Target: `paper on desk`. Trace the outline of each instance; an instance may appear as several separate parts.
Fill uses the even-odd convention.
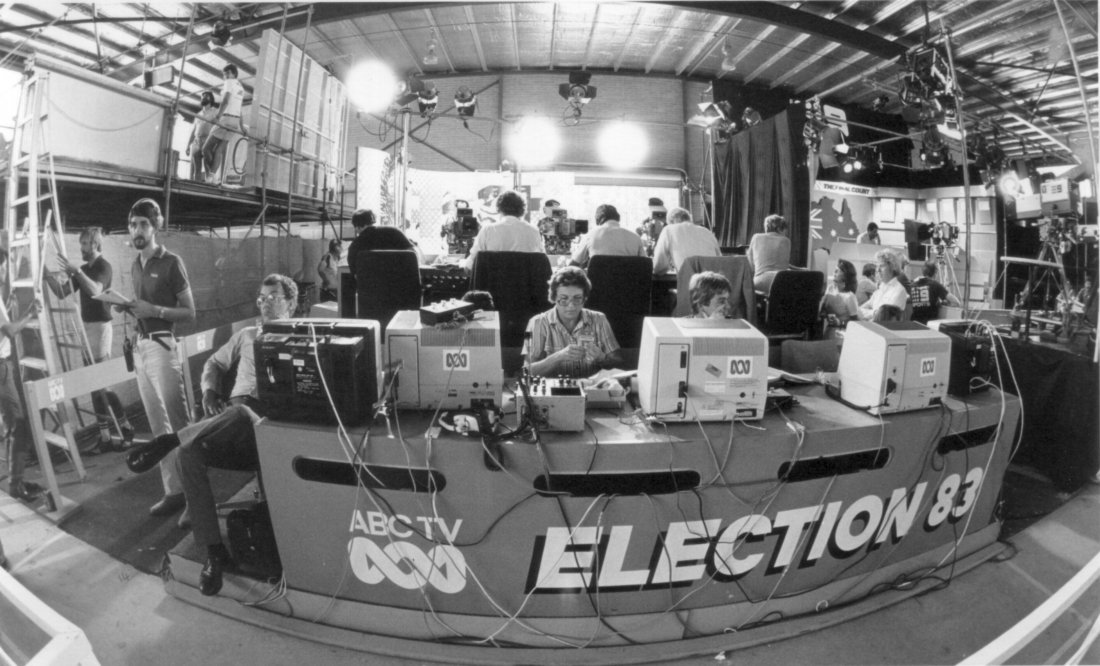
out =
[[[110,289],[107,289],[98,294],[94,295],[93,299],[106,302],[110,304],[117,305],[129,306],[133,305],[133,301]]]

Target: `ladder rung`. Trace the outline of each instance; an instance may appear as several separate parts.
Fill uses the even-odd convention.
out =
[[[35,280],[32,278],[19,278],[21,279],[12,280],[11,285],[12,289],[26,288],[30,288],[32,289],[36,287]]]
[[[46,431],[42,434],[47,443],[70,451],[70,445],[66,437],[57,433],[50,431]]]
[[[39,371],[44,373],[47,372],[47,365],[45,359],[34,357],[20,357],[20,363],[23,367]]]
[[[28,237],[21,237],[17,238],[11,242],[11,248],[29,246],[37,239],[35,239]]]
[[[52,313],[71,313],[76,312],[76,309],[72,307],[67,306],[63,307],[50,307],[49,310]]]
[[[61,347],[72,349],[84,349],[82,344],[62,342],[58,341],[59,342],[55,342],[56,346]]]
[[[35,198],[37,203],[53,198],[52,192],[48,192],[35,197],[30,194],[17,198],[12,202],[11,206],[14,207],[26,204]]]

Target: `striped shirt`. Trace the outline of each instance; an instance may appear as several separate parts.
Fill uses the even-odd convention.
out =
[[[606,355],[619,349],[619,345],[604,313],[582,308],[580,317],[572,331],[568,330],[558,317],[556,307],[549,310],[532,317],[527,326],[527,331],[531,336],[525,341],[522,352],[528,363],[536,362],[573,344],[593,344]],[[570,377],[587,377],[598,370],[588,357],[583,360],[561,365],[558,374]]]

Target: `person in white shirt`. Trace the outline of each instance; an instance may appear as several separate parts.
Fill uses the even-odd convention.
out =
[[[202,152],[206,169],[207,183],[217,182],[223,154],[231,132],[245,133],[241,118],[244,95],[244,89],[238,78],[239,74],[236,65],[228,64],[222,69],[224,79],[218,111],[213,121],[214,125],[202,147]]]
[[[571,257],[572,263],[583,268],[587,266],[591,257],[601,255],[646,257],[643,240],[634,232],[620,226],[620,216],[614,205],[604,204],[597,207],[595,215],[597,227],[581,238]]]
[[[882,320],[889,315],[881,309],[887,306],[894,308],[898,311],[904,311],[910,294],[907,289],[899,278],[902,274],[901,262],[897,254],[889,250],[881,250],[874,256],[877,269],[878,287],[869,300],[861,306],[859,316],[861,320]]]
[[[867,226],[865,231],[857,236],[857,244],[872,244],[881,245],[878,226],[875,222],[870,222]]]
[[[469,254],[461,263],[463,268],[471,270],[478,253],[482,251],[500,251],[545,253],[544,239],[536,227],[522,219],[526,209],[524,199],[515,191],[506,191],[497,197],[496,208],[501,218],[497,222],[482,226],[471,247]]]
[[[721,256],[721,251],[717,239],[710,230],[693,222],[691,215],[687,210],[677,207],[670,210],[667,217],[668,224],[661,233],[654,248],[653,256],[654,262],[653,270],[655,275],[678,272],[681,265],[687,258],[694,256]]]
[[[790,267],[791,240],[786,236],[787,222],[782,215],[773,214],[766,217],[764,222],[765,233],[754,234],[750,240],[748,256],[754,271],[754,288],[765,293],[769,292],[776,273]]]

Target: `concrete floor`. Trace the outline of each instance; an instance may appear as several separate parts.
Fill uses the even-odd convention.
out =
[[[85,632],[101,664],[207,664],[411,664],[428,662],[367,653],[325,645],[233,620],[168,595],[160,578],[139,572],[62,531],[18,501],[0,492],[0,539],[9,558],[9,571],[34,594]],[[1100,551],[1100,486],[1092,485],[1081,490],[1064,505],[1010,540],[1016,552],[1009,560],[988,562],[955,579],[945,588],[901,602],[831,628],[764,645],[721,654],[727,660],[745,664],[953,664],[987,644],[1044,601]],[[1008,663],[1062,663],[1078,646],[1100,611],[1100,584],[1096,586]],[[700,656],[661,663],[714,664],[718,649]],[[1100,645],[1093,645],[1083,663],[1100,663]],[[446,647],[440,647],[432,661],[448,661]],[[383,652],[395,652],[391,643]]]

